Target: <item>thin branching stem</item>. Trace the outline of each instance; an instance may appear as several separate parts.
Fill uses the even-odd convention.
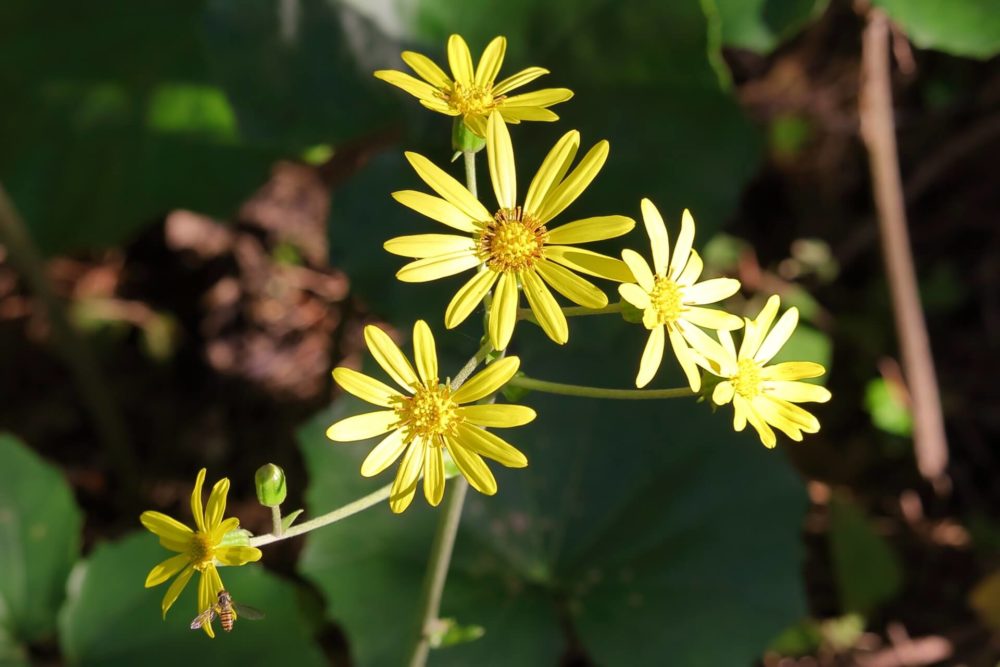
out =
[[[523,376],[519,376],[512,379],[507,385],[537,391],[568,396],[609,399],[632,400],[666,399],[675,398],[690,398],[698,395],[687,387],[648,390],[640,389],[622,389],[594,387],[553,382]]]

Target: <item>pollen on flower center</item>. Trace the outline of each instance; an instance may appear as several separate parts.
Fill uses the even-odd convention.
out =
[[[672,280],[662,276],[656,276],[654,280],[654,286],[650,294],[651,307],[656,311],[658,324],[670,324],[680,318],[684,311],[683,300],[683,289]]]
[[[406,432],[406,441],[411,441],[417,437],[426,437],[450,434],[462,419],[457,412],[457,406],[451,398],[451,389],[446,385],[439,385],[433,388],[419,387],[413,397],[403,397],[395,410],[400,422],[400,427]]]
[[[459,82],[455,82],[450,89],[441,89],[441,95],[448,104],[462,114],[487,115],[499,102],[503,100],[503,96],[494,97],[492,93],[492,86],[483,87],[477,86],[465,87]]]
[[[480,255],[492,269],[498,272],[516,271],[531,267],[541,256],[548,230],[522,211],[521,206],[513,209],[500,209],[495,215],[493,220],[487,223],[479,239]]]
[[[761,384],[761,365],[751,359],[743,359],[738,361],[738,369],[736,374],[730,378],[736,393],[749,400],[762,393]]]
[[[190,554],[190,559],[193,566],[197,571],[201,571],[214,562],[215,549],[215,545],[212,541],[210,534],[200,532],[196,532],[191,539]]]

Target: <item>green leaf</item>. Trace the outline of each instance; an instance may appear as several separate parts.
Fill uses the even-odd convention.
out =
[[[0,612],[0,635],[6,634],[13,642],[30,642],[46,638],[54,632],[57,612],[65,594],[66,577],[79,554],[82,518],[72,493],[60,471],[46,463],[16,438],[7,434],[0,434],[0,469],[3,477],[0,483]]]
[[[784,40],[790,37],[807,23],[822,14],[830,0],[706,0],[703,4],[710,8],[714,7],[721,22],[722,39],[726,45],[749,49],[763,53],[769,52],[775,48]]]
[[[487,663],[501,653],[510,664],[555,664],[568,645],[567,624],[596,664],[661,665],[667,655],[673,664],[744,664],[754,659],[775,635],[805,613],[799,577],[802,555],[798,532],[806,504],[801,484],[780,455],[764,449],[750,434],[732,434],[729,416],[686,401],[599,402],[532,393],[524,400],[540,414],[531,425],[501,433],[529,456],[529,468],[509,471],[493,464],[500,492],[490,499],[470,491],[440,614],[486,629],[482,639],[433,652],[432,665]],[[414,616],[436,517],[420,496],[403,516],[392,516],[386,504],[309,536],[299,569],[326,594],[329,614],[345,627],[358,665],[399,665],[416,632]],[[532,376],[629,387],[644,339],[640,327],[623,327],[618,318],[583,318],[572,323],[571,345],[557,352],[535,328],[518,337],[523,366]],[[311,482],[305,498],[314,515],[331,509],[387,483],[390,472],[372,480],[362,479],[357,470],[373,443],[331,444],[322,433],[335,419],[367,409],[345,397],[299,432]]]
[[[1000,52],[1000,13],[994,0],[904,0],[873,0],[873,4],[882,8],[913,42],[921,48],[938,50],[961,56],[987,59]]]
[[[292,526],[295,521],[304,511],[304,509],[298,509],[282,517],[281,524],[283,530],[287,530]]]
[[[904,437],[910,436],[912,432],[912,418],[908,406],[899,399],[898,390],[894,390],[883,378],[876,378],[871,380],[866,384],[864,401],[865,407],[871,416],[872,422],[876,427],[888,433]]]
[[[868,518],[861,509],[849,501],[834,497],[830,504],[830,549],[843,611],[867,614],[895,595],[901,587],[902,579],[901,565],[888,542],[874,530]]]
[[[164,621],[159,608],[167,583],[151,590],[143,587],[146,574],[157,563],[170,556],[149,533],[136,533],[116,542],[103,544],[75,568],[71,577],[67,600],[59,619],[60,641],[63,652],[72,664],[108,667],[140,665],[147,667],[185,665],[212,667],[231,664],[289,664],[309,666],[326,664],[323,654],[310,636],[294,587],[257,565],[220,569],[224,584],[238,602],[258,608],[267,615],[260,621],[238,620],[231,634],[223,633],[217,622],[215,640],[188,628],[199,611],[196,607],[197,574],[190,582]]]

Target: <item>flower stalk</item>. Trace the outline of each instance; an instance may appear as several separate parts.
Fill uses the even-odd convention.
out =
[[[699,395],[686,387],[670,388],[657,390],[604,388],[553,382],[533,378],[525,376],[516,376],[509,382],[508,386],[554,394],[588,398],[598,398],[618,400],[638,400],[684,398],[690,398]]]

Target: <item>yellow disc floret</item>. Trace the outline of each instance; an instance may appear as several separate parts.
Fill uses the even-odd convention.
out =
[[[541,258],[548,230],[537,223],[519,207],[512,209],[500,209],[495,215],[493,220],[487,223],[479,238],[479,250],[481,256],[491,269],[498,272],[517,271],[530,268]]]
[[[761,365],[752,359],[746,358],[738,361],[738,369],[736,374],[730,377],[733,386],[736,393],[749,400],[762,393],[761,385],[762,381],[761,376]]]
[[[208,533],[195,532],[191,539],[189,548],[190,560],[195,570],[202,571],[214,562],[215,556],[215,544],[212,539],[212,535]]]
[[[464,86],[456,80],[450,88],[441,89],[440,94],[443,100],[453,109],[463,115],[476,115],[487,116],[498,104],[504,100],[504,96],[492,96],[492,85],[483,87],[474,85],[470,86]]]
[[[671,324],[680,319],[684,311],[683,301],[684,291],[676,282],[669,278],[661,276],[655,276],[654,286],[650,294],[650,307],[655,311],[657,324]]]
[[[451,388],[446,385],[438,385],[434,388],[419,386],[412,397],[400,397],[398,405],[395,410],[399,420],[399,428],[404,429],[406,442],[410,442],[419,437],[431,442],[438,442],[438,436],[454,434],[456,426],[463,421],[457,410],[457,406],[451,398]]]

